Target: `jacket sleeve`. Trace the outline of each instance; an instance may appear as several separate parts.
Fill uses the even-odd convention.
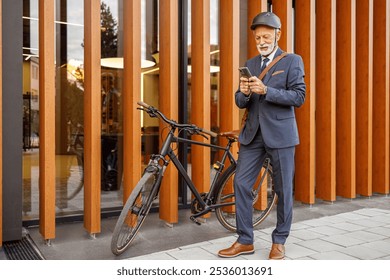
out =
[[[304,80],[304,67],[303,62],[301,57],[295,54],[291,61],[288,72],[287,77],[286,84],[285,88],[275,88],[271,86],[267,88],[267,93],[265,97],[266,101],[282,105],[299,107],[304,104],[306,93],[306,86]]]
[[[235,94],[235,100],[237,107],[241,109],[246,108],[248,107],[250,99],[251,99],[252,94],[251,94],[247,96],[239,90],[237,90]]]

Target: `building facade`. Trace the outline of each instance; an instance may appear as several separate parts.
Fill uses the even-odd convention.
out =
[[[353,199],[358,196],[387,195],[389,191],[390,17],[390,0],[384,0],[158,0],[27,0],[19,1],[1,0],[1,43],[0,70],[1,96],[0,195],[0,242],[21,239],[23,226],[39,224],[42,239],[54,240],[56,223],[72,220],[83,220],[85,229],[90,234],[100,233],[100,219],[118,213],[140,177],[149,156],[157,151],[165,131],[163,124],[137,110],[137,101],[141,100],[158,108],[171,119],[219,132],[239,129],[242,112],[235,106],[234,95],[239,79],[238,67],[258,53],[249,26],[253,17],[261,11],[273,11],[282,19],[282,37],[278,44],[283,50],[301,55],[305,65],[307,96],[305,104],[296,111],[301,142],[296,151],[295,200],[308,204],[315,204],[317,200],[336,201],[338,196]],[[169,169],[165,176],[159,201],[160,218],[169,223],[178,223],[178,209],[187,207],[191,201],[187,189],[174,169]],[[203,192],[208,192],[212,165],[218,158],[218,154],[208,149],[181,145],[177,149],[178,156],[191,173],[197,187]],[[221,141],[216,139],[202,141]]]

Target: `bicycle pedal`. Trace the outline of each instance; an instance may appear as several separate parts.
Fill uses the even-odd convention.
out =
[[[191,216],[190,215],[190,220],[198,225],[202,225],[201,224],[195,217]]]

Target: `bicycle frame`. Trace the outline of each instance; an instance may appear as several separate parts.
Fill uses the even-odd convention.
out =
[[[162,160],[165,166],[169,165],[169,161],[165,159],[167,155],[175,166],[189,187],[191,192],[195,197],[202,208],[207,212],[211,210],[220,207],[235,204],[230,202],[216,205],[207,205],[210,201],[215,190],[216,184],[220,175],[223,171],[225,166],[225,162],[228,158],[231,164],[236,164],[236,161],[233,156],[230,150],[232,145],[236,141],[228,139],[228,143],[225,147],[193,140],[180,137],[176,137],[174,134],[176,130],[175,126],[171,128],[163,144],[159,154],[155,155],[151,155],[151,162],[156,161]],[[171,147],[171,143],[184,143],[214,148],[218,150],[224,151],[221,161],[219,162],[220,166],[216,171],[216,174],[210,186],[210,189],[206,197],[206,201],[204,201],[185,169],[181,163],[177,158]],[[161,173],[160,178],[164,175]],[[163,173],[166,168],[163,169]]]

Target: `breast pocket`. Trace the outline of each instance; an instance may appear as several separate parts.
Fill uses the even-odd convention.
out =
[[[275,71],[274,74],[273,72],[271,76],[273,77],[280,74],[284,73],[284,70],[277,70],[279,71]]]
[[[270,73],[266,82],[267,85],[273,87],[271,86],[278,88],[285,86],[287,82],[287,72],[284,71],[286,70],[275,70],[274,72]]]

